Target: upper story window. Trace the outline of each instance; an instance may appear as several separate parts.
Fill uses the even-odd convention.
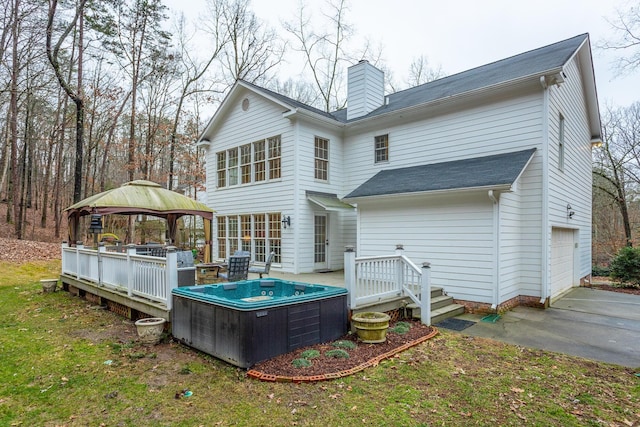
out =
[[[375,163],[388,162],[389,158],[389,153],[388,134],[383,135],[375,136],[374,141],[374,155]]]
[[[217,153],[217,187],[226,187],[226,152],[222,151]]]
[[[328,179],[329,148],[329,140],[324,138],[319,137],[315,137],[315,179],[327,181]]]
[[[275,136],[277,137],[267,138],[268,144],[269,166],[269,179],[276,179],[281,177],[281,140],[280,136]]]
[[[253,143],[254,157],[254,182],[264,181],[266,178],[266,170],[265,141],[261,140]]]
[[[252,175],[251,172],[252,168],[252,164],[251,160],[252,158],[252,154],[251,150],[252,148],[251,144],[247,144],[240,147],[240,158],[241,180],[241,184],[246,184],[251,182]]]
[[[561,113],[559,116],[559,123],[558,146],[558,166],[559,170],[564,171],[565,149],[565,143],[564,139],[565,135],[565,118]]]
[[[238,184],[238,148],[235,148],[228,150],[228,180],[230,186]]]
[[[281,139],[279,135],[216,153],[216,165],[217,187],[220,188],[242,184],[249,184],[253,182],[260,182],[269,179],[277,179],[281,177]]]

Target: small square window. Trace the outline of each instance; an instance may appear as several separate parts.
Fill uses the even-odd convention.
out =
[[[375,163],[388,162],[389,158],[389,153],[388,134],[383,135],[375,136],[374,141],[375,141],[374,148]]]

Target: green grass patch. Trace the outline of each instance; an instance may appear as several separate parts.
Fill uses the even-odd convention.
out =
[[[104,425],[169,426],[217,425],[392,425],[415,426],[440,425],[631,425],[639,423],[640,381],[635,370],[539,350],[533,350],[443,330],[434,338],[354,375],[336,380],[306,384],[261,382],[247,378],[246,371],[169,340],[151,348],[138,344],[134,323],[62,291],[44,295],[39,282],[40,278],[55,277],[59,270],[59,263],[4,264],[0,282],[0,426]],[[184,390],[192,391],[192,396],[183,395]]]

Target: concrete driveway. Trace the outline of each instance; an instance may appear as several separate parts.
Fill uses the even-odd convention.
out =
[[[524,307],[518,307],[506,313],[495,323],[479,321],[483,316],[464,314],[457,318],[476,321],[474,325],[463,330],[463,334],[490,338],[513,344],[552,351],[620,365],[633,368],[640,368],[640,296],[585,288],[574,288],[547,310]]]

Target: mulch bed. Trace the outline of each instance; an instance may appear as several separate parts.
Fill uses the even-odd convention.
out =
[[[299,382],[309,382],[333,379],[351,375],[368,367],[375,366],[381,361],[431,338],[437,334],[438,330],[413,320],[402,320],[411,327],[407,332],[403,334],[392,331],[397,322],[391,322],[387,335],[387,339],[385,343],[369,344],[364,343],[358,339],[356,334],[348,334],[340,339],[332,342],[319,344],[298,349],[257,364],[247,372],[249,377],[266,381]],[[351,341],[357,346],[354,350],[339,346],[348,353],[349,358],[341,358],[326,356],[326,352],[339,348],[333,345],[338,341]],[[321,356],[307,359],[312,363],[307,367],[297,367],[293,365],[294,360],[303,358],[302,353],[309,350],[317,350]]]

